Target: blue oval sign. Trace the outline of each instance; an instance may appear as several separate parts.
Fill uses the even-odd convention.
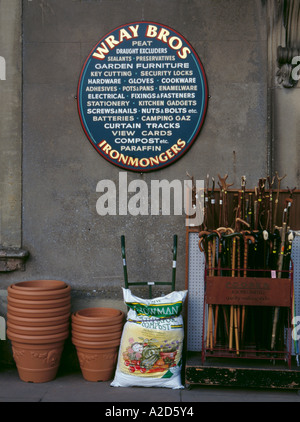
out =
[[[108,161],[124,169],[142,172],[160,169],[176,161],[191,147],[203,124],[207,107],[208,91],[205,73],[200,60],[193,48],[179,33],[166,26],[151,22],[134,22],[115,29],[101,39],[91,52],[86,60],[81,73],[78,88],[78,109],[83,128],[89,140],[98,152]]]

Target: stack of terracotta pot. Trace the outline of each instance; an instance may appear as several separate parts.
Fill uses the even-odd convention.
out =
[[[113,377],[117,360],[118,352],[123,328],[125,313],[119,310],[111,308],[86,308],[72,314],[72,341],[76,348],[78,358],[83,377],[88,381],[108,381]]]
[[[64,282],[56,280],[37,280],[17,283],[8,287],[7,310],[7,337],[11,340],[13,355],[21,380],[28,382],[45,382],[50,381],[56,377],[65,341],[69,334],[70,315],[71,305],[71,287]]]

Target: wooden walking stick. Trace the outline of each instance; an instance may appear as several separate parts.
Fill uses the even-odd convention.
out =
[[[246,219],[249,225],[250,225],[250,229],[253,229],[253,193],[249,193],[248,196],[248,204],[247,217]]]
[[[210,277],[212,274],[212,252],[211,243],[212,242],[208,241],[208,237],[211,233],[210,231],[204,230],[200,232],[199,233],[199,241],[198,245],[201,252],[204,252],[206,261],[208,264],[208,270]],[[210,303],[208,306],[208,316],[206,336],[206,349],[211,348],[212,350],[213,344],[213,340],[212,336],[213,330],[213,319],[212,306]]]
[[[212,352],[215,341],[217,326],[216,320],[218,316],[218,311],[216,312],[215,319],[215,323],[214,325],[213,304],[209,304],[208,315],[207,339],[207,348],[209,348]],[[214,273],[216,256],[216,237],[218,237],[218,232],[214,231],[207,236],[208,250],[208,267],[209,275],[213,277]]]
[[[238,216],[244,220],[245,220],[246,206],[246,195],[245,191],[246,187],[246,176],[242,176],[241,181],[242,196],[241,199],[241,214],[242,215]]]
[[[278,172],[275,172],[277,181],[277,191],[275,200],[274,211],[273,226],[273,230],[275,230],[275,227],[277,223],[277,216],[278,206],[280,190],[281,182],[286,176],[286,173],[284,176],[280,177],[278,176]]]
[[[222,225],[225,225],[223,226],[228,227],[228,209],[227,192],[229,187],[233,185],[233,183],[229,184],[226,183],[227,177],[228,179],[228,174],[224,174],[226,175],[222,178],[218,173],[219,181],[219,185],[222,191],[223,204],[222,208],[223,212],[223,218]]]
[[[255,239],[251,234],[250,236],[250,232],[245,232],[244,235],[244,266],[243,277],[245,278],[247,277],[248,257],[248,250],[249,240],[251,243],[255,243]],[[246,315],[246,308],[244,304],[242,307],[241,336],[242,341],[244,344],[244,331]]]
[[[215,230],[211,232],[211,233],[208,237],[208,239],[211,245],[211,275],[213,276],[215,275],[216,261],[216,249],[217,245],[216,242],[216,238],[219,237],[219,233]],[[211,349],[216,342],[217,331],[218,317],[219,306],[217,305],[215,306],[214,325],[214,335],[210,335],[211,347]],[[213,315],[213,305],[211,305],[211,311]],[[212,331],[212,323],[210,327]],[[210,319],[213,319],[212,315]]]
[[[288,187],[289,193],[289,197],[285,199],[285,208],[287,211],[286,221],[287,223],[287,227],[289,227],[290,212],[293,201],[293,192],[295,191],[296,187],[292,189],[289,189]]]
[[[207,340],[206,347],[211,349],[212,351],[213,345],[213,337],[212,339],[213,333],[213,313],[212,304],[208,304],[208,315],[207,334]],[[211,243],[212,242],[208,241],[208,263],[209,275],[212,276],[212,252]]]
[[[239,317],[238,319],[239,311],[239,306],[235,305],[234,304],[233,309],[234,326],[235,338],[236,354],[239,355]],[[232,277],[236,276],[235,275],[235,261],[236,257],[235,255],[236,251],[237,239],[241,239],[239,238],[242,237],[242,233],[235,233],[235,235],[233,238],[232,259]],[[239,262],[238,264],[238,271],[239,269]]]
[[[215,192],[214,194],[215,188],[215,181],[213,177],[212,178],[212,189],[210,194],[211,212],[212,220],[212,224],[211,228],[213,231],[216,227],[215,218]]]
[[[204,191],[204,227],[207,231],[209,228],[209,205],[210,207],[209,200],[209,176],[207,173],[206,184]]]
[[[277,276],[278,278],[282,278],[283,261],[285,248],[286,237],[287,229],[287,225],[286,221],[283,221],[282,226],[280,230],[281,238],[280,251],[278,261],[277,269],[278,273]],[[271,344],[271,350],[275,350],[274,349],[276,338],[276,330],[279,317],[280,308],[279,307],[275,307],[274,314],[272,331]]]
[[[237,306],[235,305],[230,305],[230,312],[229,335],[229,350],[233,350],[233,332],[235,336],[236,354],[239,355],[239,346],[238,323],[238,319]],[[242,234],[234,232],[228,235],[224,235],[223,237],[232,239],[231,258],[231,277],[235,277],[236,261],[236,238],[238,237],[242,238]]]
[[[269,190],[269,198],[268,223],[268,229],[270,233],[273,229],[273,192],[272,187],[274,183],[275,179],[275,175],[271,181],[271,179],[269,175],[267,179],[268,180]]]
[[[226,244],[226,240],[222,237],[224,234],[233,233],[233,229],[231,228],[220,227],[215,231],[217,232],[219,237],[218,260],[218,275],[221,276],[222,274],[222,269],[223,267],[228,268],[228,265],[226,261],[225,263],[226,252],[227,254],[225,242]],[[221,305],[221,309],[223,314],[225,331],[226,338],[229,339],[229,324],[227,312],[227,307],[223,305]],[[219,315],[219,305],[217,305],[216,308],[216,319],[215,323],[217,326],[218,322],[217,316],[218,317]]]

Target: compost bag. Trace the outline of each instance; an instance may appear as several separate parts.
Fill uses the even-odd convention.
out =
[[[164,387],[176,389],[183,388],[181,381],[182,353],[184,336],[184,330],[182,314],[182,309],[187,291],[173,292],[165,296],[152,299],[142,299],[132,294],[130,289],[123,289],[124,302],[129,308],[121,339],[117,366],[114,379],[110,386],[118,387],[141,386]]]

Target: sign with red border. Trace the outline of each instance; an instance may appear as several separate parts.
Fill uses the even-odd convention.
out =
[[[98,153],[110,162],[124,169],[142,172],[160,169],[177,161],[190,148],[197,137],[205,119],[208,99],[208,86],[203,66],[194,49],[182,35],[165,25],[145,21],[126,24],[113,30],[103,37],[92,50],[86,60],[82,69],[78,86],[78,110],[82,126],[87,137]]]

